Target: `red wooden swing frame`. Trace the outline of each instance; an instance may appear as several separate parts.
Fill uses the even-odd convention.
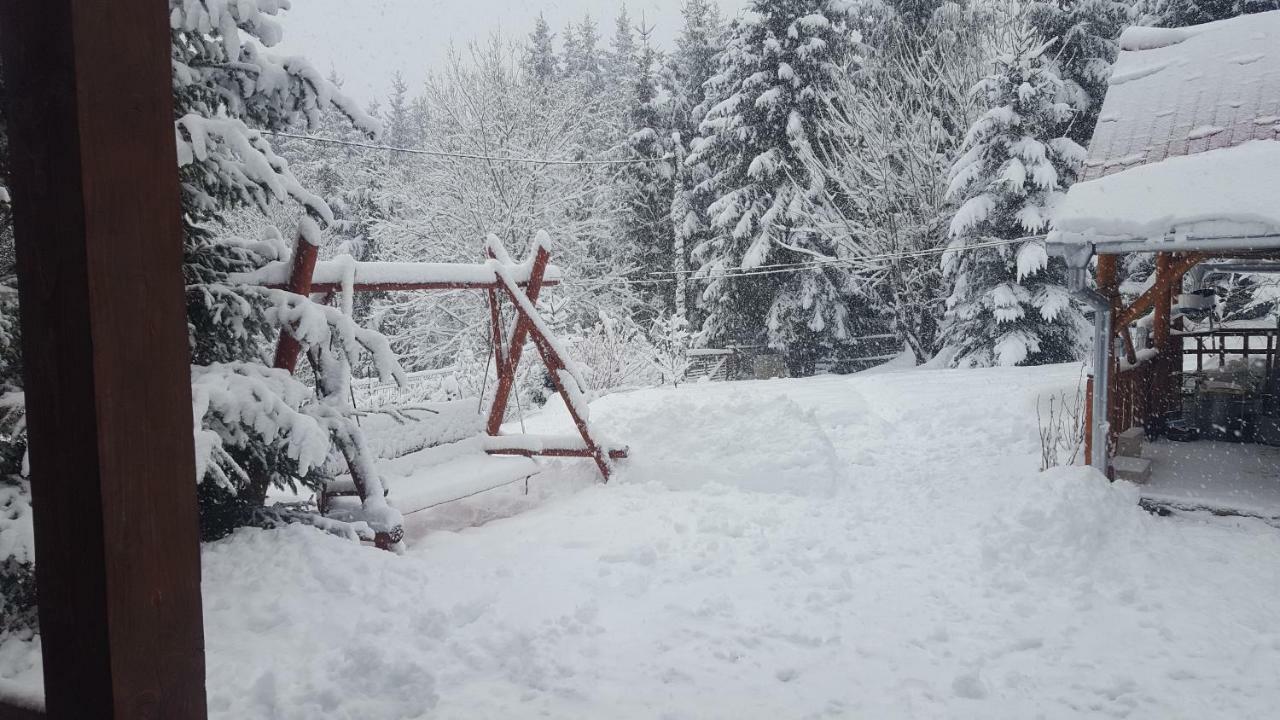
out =
[[[559,278],[548,276],[550,253],[543,243],[535,243],[528,280],[514,280],[499,270],[495,263],[514,265],[495,237],[491,239],[486,255],[494,266],[493,281],[358,282],[358,278],[349,286],[352,292],[469,290],[485,290],[489,305],[492,344],[497,375],[497,388],[486,422],[486,434],[494,438],[511,437],[512,442],[491,441],[486,447],[487,454],[556,457],[581,457],[593,459],[606,483],[612,471],[611,461],[628,457],[626,447],[608,447],[594,438],[586,419],[576,406],[560,375],[567,367],[565,360],[539,323],[531,316],[543,288],[559,284]],[[583,443],[580,447],[539,442],[534,445],[518,443],[519,435],[503,436],[501,429],[526,341],[532,342],[556,389],[561,395]],[[288,282],[266,286],[305,296],[315,293],[332,293],[343,289],[340,282],[313,282],[319,249],[299,233]],[[302,347],[293,336],[282,329],[275,355],[274,366],[291,372],[295,370]],[[504,294],[516,311],[516,319],[509,333],[502,322],[501,303]],[[363,500],[365,484],[352,467],[353,479]]]

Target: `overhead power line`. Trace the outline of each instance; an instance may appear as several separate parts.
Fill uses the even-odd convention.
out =
[[[821,267],[829,265],[854,265],[869,261],[901,259],[951,253],[956,253],[1018,244],[1032,240],[1044,239],[1045,235],[1034,235],[1011,239],[975,243],[956,248],[942,247],[911,251],[863,255],[847,258],[820,258],[815,260],[757,266],[732,275],[739,276],[746,272],[752,272],[777,268],[798,268]],[[687,270],[683,271],[665,271],[649,273],[650,275],[659,276],[684,274],[695,275],[699,270]]]
[[[1023,243],[1032,240],[1043,239],[1045,235],[1034,235],[1011,239],[976,243],[956,248],[942,247],[923,250],[860,256],[856,258],[825,258],[820,260],[759,266],[750,269],[716,274],[697,275],[697,270],[679,272],[669,271],[650,273],[651,276],[691,275],[686,280],[697,282],[725,279],[800,272],[836,265],[853,265],[868,261],[902,259],[950,253],[960,253]],[[646,279],[619,278],[581,281],[565,280],[560,284],[572,286],[643,285],[665,284],[678,282],[676,277],[654,277]]]
[[[669,155],[658,158],[620,159],[616,160],[598,159],[573,160],[535,158],[507,157],[402,147],[275,131],[260,131],[268,135],[317,143],[354,147],[372,150],[400,152],[408,154],[447,158],[524,164],[570,166],[597,165],[630,165],[663,162],[673,158]]]

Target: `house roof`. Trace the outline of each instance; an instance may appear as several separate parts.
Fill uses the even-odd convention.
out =
[[[1120,38],[1121,48],[1089,150],[1081,181],[1071,188],[1055,215],[1052,242],[1091,241],[1108,238],[1233,237],[1260,234],[1280,234],[1280,123],[1280,10],[1183,28],[1130,28]]]
[[[1120,37],[1121,52],[1113,68],[1110,84],[1090,146],[1082,179],[1090,180],[1138,165],[1156,163],[1168,157],[1186,155],[1243,144],[1249,140],[1280,140],[1280,10],[1184,28],[1130,28]]]

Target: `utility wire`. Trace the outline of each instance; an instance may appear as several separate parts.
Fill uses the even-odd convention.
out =
[[[942,247],[911,251],[866,255],[848,258],[822,258],[815,260],[757,266],[746,272],[779,268],[797,268],[820,267],[828,265],[843,265],[858,264],[866,261],[900,259],[969,251],[1018,244],[1031,240],[1043,239],[1045,235],[1034,235],[1006,240],[999,240],[970,244],[960,247]],[[654,276],[689,274],[698,274],[698,270],[686,270],[682,271],[664,271],[649,273]]]
[[[662,162],[672,159],[671,155],[655,158],[612,160],[568,160],[533,158],[504,157],[400,147],[275,131],[261,131],[262,133],[277,137],[293,139],[325,144],[329,144],[436,157],[528,164],[577,166],[590,165],[629,165]]]
[[[945,247],[914,251],[861,256],[857,258],[834,258],[811,261],[760,266],[749,270],[708,275],[695,275],[697,270],[680,272],[670,271],[650,273],[655,276],[677,275],[681,274],[692,275],[686,279],[696,282],[722,279],[793,273],[822,268],[826,266],[857,264],[866,261],[910,258],[945,254],[950,252],[959,253],[1022,243],[1030,240],[1041,239],[1043,234],[1019,238],[978,243],[956,248]],[[559,284],[583,287],[599,287],[613,285],[651,285],[676,283],[677,277],[654,277],[649,279],[634,279],[624,278],[583,281],[562,280]]]

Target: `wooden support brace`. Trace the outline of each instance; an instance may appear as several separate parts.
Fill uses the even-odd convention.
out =
[[[497,387],[486,425],[486,432],[490,435],[498,435],[506,413],[526,339],[533,325],[522,311],[517,313],[516,321],[506,344],[506,362],[499,361]],[[529,282],[525,292],[532,306],[536,307],[544,281],[550,255],[546,248],[539,245],[532,265]],[[500,341],[502,329],[497,323],[496,298],[491,312],[495,320],[494,331],[495,345]],[[499,283],[505,292],[512,293],[513,289],[506,286],[500,279]]]
[[[517,322],[517,330],[524,325],[544,363],[551,372],[552,381],[564,400],[567,409],[590,455],[596,463],[606,483],[611,475],[609,459],[603,450],[591,435],[587,421],[579,414],[573,397],[564,385],[560,372],[566,370],[567,366],[550,341],[543,335],[530,315],[533,307],[532,297],[528,299],[528,309],[520,300],[518,287],[514,287],[504,281],[503,288],[512,301],[520,318]],[[513,349],[512,358],[516,359]]]
[[[1141,318],[1155,306],[1157,299],[1167,294],[1174,278],[1180,278],[1193,267],[1209,258],[1205,253],[1187,253],[1169,261],[1166,275],[1157,277],[1156,283],[1145,292],[1128,307],[1121,310],[1116,319],[1115,326],[1116,332]]]

